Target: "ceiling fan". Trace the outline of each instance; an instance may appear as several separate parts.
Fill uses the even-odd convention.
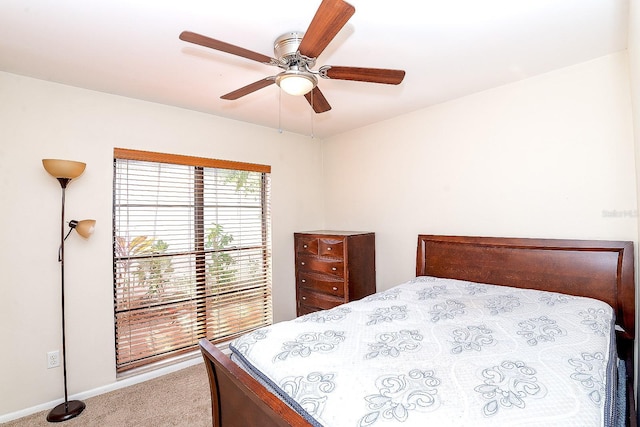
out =
[[[317,58],[324,50],[355,12],[355,7],[342,0],[323,0],[305,33],[291,32],[284,34],[276,39],[274,45],[274,58],[221,41],[188,31],[180,33],[181,40],[246,58],[252,60],[284,69],[275,76],[269,76],[220,97],[226,100],[234,100],[276,83],[284,91],[293,95],[304,95],[316,113],[328,112],[331,107],[318,87],[318,76],[326,79],[347,80],[398,85],[406,75],[404,70],[323,65],[318,70],[313,70]]]

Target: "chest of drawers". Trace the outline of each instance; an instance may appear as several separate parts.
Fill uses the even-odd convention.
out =
[[[359,299],[376,292],[375,259],[375,234],[366,232],[326,231],[294,232],[297,316],[320,310],[332,308],[343,303]]]

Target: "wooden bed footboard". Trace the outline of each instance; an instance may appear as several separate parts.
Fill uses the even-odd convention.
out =
[[[309,422],[270,392],[261,384],[236,364],[226,355],[206,339],[202,339],[199,343],[205,362],[209,380],[211,392],[213,427],[271,427],[294,426],[306,427],[311,426]]]

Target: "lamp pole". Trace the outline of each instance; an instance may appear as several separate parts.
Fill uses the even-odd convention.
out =
[[[81,413],[85,408],[85,403],[77,400],[68,401],[67,379],[66,360],[65,318],[65,298],[64,275],[64,252],[65,230],[64,226],[65,214],[65,196],[66,188],[71,178],[57,178],[61,185],[62,189],[61,218],[61,224],[60,235],[61,241],[59,249],[58,259],[60,263],[61,273],[61,298],[62,320],[62,353],[63,367],[64,389],[64,402],[58,405],[51,410],[47,416],[47,421],[52,422],[61,422],[75,417]]]

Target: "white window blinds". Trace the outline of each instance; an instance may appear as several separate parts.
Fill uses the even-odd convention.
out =
[[[115,149],[114,154],[113,242],[114,246],[114,299],[117,371],[120,372],[196,349],[199,338],[222,341],[272,322],[271,293],[271,264],[269,182],[270,166],[259,165],[120,149]]]

